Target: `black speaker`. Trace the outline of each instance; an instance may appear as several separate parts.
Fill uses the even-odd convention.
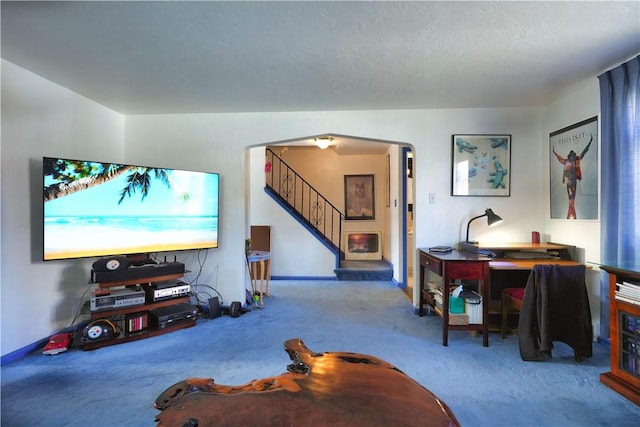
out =
[[[218,297],[213,297],[208,300],[209,308],[209,316],[212,320],[216,318],[221,317],[222,313]]]
[[[241,304],[239,301],[233,301],[230,306],[229,313],[230,316],[235,318],[240,316]]]
[[[93,270],[97,272],[107,272],[127,269],[131,265],[131,261],[127,258],[122,256],[111,256],[102,258],[94,262],[92,266]]]

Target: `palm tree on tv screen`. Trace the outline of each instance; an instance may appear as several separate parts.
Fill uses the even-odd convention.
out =
[[[140,191],[142,201],[148,195],[154,178],[171,188],[169,177],[169,171],[165,169],[106,163],[47,158],[45,158],[43,165],[44,176],[52,177],[56,182],[44,187],[44,201],[50,201],[112,180],[125,173],[130,172],[126,179],[126,185],[120,192],[119,205],[127,197],[132,197]],[[186,192],[183,197],[188,200]]]

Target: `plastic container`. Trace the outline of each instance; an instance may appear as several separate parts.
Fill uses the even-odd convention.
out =
[[[465,303],[463,298],[459,297],[455,297],[451,296],[449,299],[449,312],[453,314],[460,314],[465,313]]]
[[[468,316],[468,320],[469,324],[482,324],[483,316],[483,303],[481,295],[474,291],[465,291],[461,293],[461,296],[464,300],[465,311]]]

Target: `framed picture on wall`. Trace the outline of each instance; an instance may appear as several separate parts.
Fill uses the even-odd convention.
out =
[[[375,220],[375,201],[374,174],[368,174],[366,175],[344,175],[344,182],[345,206],[345,220]]]
[[[343,244],[346,260],[382,260],[381,231],[345,231],[343,234]]]
[[[466,134],[453,134],[452,139],[452,196],[510,196],[511,158],[511,135],[497,134],[482,135]]]
[[[550,219],[587,220],[598,220],[598,123],[596,116],[551,133],[549,137],[550,193]]]

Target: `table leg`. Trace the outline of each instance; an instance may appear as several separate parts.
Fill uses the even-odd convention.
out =
[[[264,287],[265,269],[265,264],[264,259],[261,259],[260,262],[260,306],[263,307],[264,305],[263,295],[264,291]]]
[[[442,288],[443,292],[443,305],[442,307],[443,331],[442,346],[448,346],[448,337],[449,315],[449,310],[450,302],[449,304],[450,292],[450,278],[446,268],[442,276],[443,284]]]
[[[255,262],[249,262],[250,278],[252,286],[252,296],[255,295],[258,290],[257,287],[257,279],[255,269]]]
[[[268,259],[266,265],[266,295],[267,297],[270,296],[269,291],[270,271],[270,259]]]
[[[425,272],[424,266],[421,264],[419,268],[419,281],[416,285],[415,283],[414,286],[418,285],[419,293],[419,301],[418,314],[421,318],[424,314],[424,303],[423,291]]]
[[[482,321],[483,329],[482,327],[483,337],[483,346],[488,348],[489,344],[489,335],[488,318],[490,298],[490,275],[488,262],[483,268],[482,281],[480,292],[482,296],[483,300],[483,306]]]

